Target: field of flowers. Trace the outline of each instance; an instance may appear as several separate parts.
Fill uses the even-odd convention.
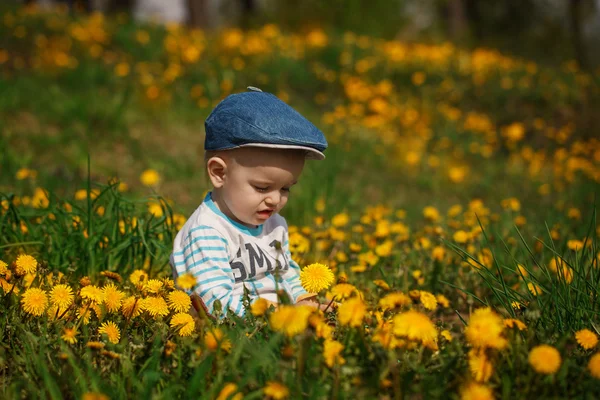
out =
[[[210,33],[178,27],[135,23],[124,15],[70,15],[64,9],[0,8],[0,392],[3,398],[208,398],[212,399],[297,398],[458,398],[462,399],[525,398],[598,398],[600,394],[600,278],[596,197],[600,175],[600,72],[580,71],[575,63],[549,67],[482,48],[465,51],[448,43],[408,43],[316,29],[293,32],[272,24],[246,32],[233,27]],[[277,310],[260,301],[248,305],[244,319],[228,314],[218,321],[192,312],[194,277],[184,276],[173,282],[168,262],[174,236],[209,188],[202,167],[203,122],[213,106],[230,93],[242,91],[250,85],[272,92],[299,110],[323,130],[330,144],[326,160],[309,164],[283,213],[289,222],[291,255],[303,267],[302,282],[330,306],[325,312],[291,304],[283,294]]]

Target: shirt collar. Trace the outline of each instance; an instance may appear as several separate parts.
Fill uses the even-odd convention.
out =
[[[233,220],[222,212],[216,205],[212,199],[212,192],[208,192],[203,202],[216,214],[222,217],[238,229],[243,232],[249,235],[253,236],[257,236],[261,234],[263,229],[263,225],[259,225],[255,228],[250,228],[238,222]]]

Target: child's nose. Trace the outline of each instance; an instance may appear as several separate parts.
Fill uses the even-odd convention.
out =
[[[278,205],[281,199],[281,195],[279,191],[276,191],[269,193],[266,198],[265,201],[269,206],[273,206],[273,207]]]

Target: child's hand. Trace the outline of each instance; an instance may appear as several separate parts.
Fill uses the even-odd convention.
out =
[[[306,300],[301,300],[296,303],[296,305],[305,305],[316,308],[320,309],[322,311],[332,311],[336,308],[338,304],[335,302],[330,305],[329,306],[329,301],[323,304],[319,304],[318,302],[313,299],[304,299]]]

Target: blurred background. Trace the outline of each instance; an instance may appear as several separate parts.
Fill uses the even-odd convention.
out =
[[[598,145],[600,0],[531,0],[490,2],[481,0],[305,0],[142,0],[34,1],[3,1],[0,31],[0,63],[1,167],[0,190],[28,204],[46,193],[66,197],[76,196],[89,177],[97,183],[118,182],[124,194],[133,195],[162,194],[173,208],[187,215],[198,205],[208,187],[202,164],[203,120],[220,100],[251,85],[274,93],[300,111],[324,131],[331,145],[324,163],[310,163],[285,215],[295,223],[311,224],[316,203],[329,215],[382,203],[413,211],[418,217],[426,204],[444,208],[478,199],[495,202],[518,197],[529,216],[546,218],[548,209],[556,209],[568,222],[567,210],[591,208],[599,176],[600,150]]]

